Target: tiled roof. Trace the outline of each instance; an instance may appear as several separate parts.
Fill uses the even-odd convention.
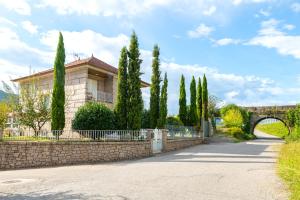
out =
[[[68,69],[78,67],[84,65],[88,65],[104,70],[114,74],[118,74],[118,69],[104,62],[93,56],[90,57],[85,59],[81,59],[65,64],[65,69]],[[18,82],[29,78],[36,77],[53,73],[53,69],[54,68],[43,71],[27,76],[21,77],[13,80],[11,81]],[[143,86],[150,86],[150,84],[146,82],[142,81]]]

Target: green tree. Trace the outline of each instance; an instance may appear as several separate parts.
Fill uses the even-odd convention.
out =
[[[201,80],[200,76],[198,80],[197,93],[197,109],[198,121],[199,127],[201,127],[202,111],[202,91]]]
[[[223,116],[224,123],[227,127],[231,127],[242,128],[243,124],[244,124],[243,119],[242,112],[241,114],[240,110],[236,109],[231,109],[226,112],[225,116]]]
[[[208,97],[207,82],[205,74],[204,74],[203,78],[202,91],[202,116],[205,121],[208,121]]]
[[[190,125],[195,126],[197,125],[197,113],[196,96],[196,82],[194,77],[193,75],[192,80],[190,86],[190,107],[189,111]]]
[[[6,123],[7,123],[8,115],[10,111],[10,109],[7,103],[3,102],[0,102],[0,134],[2,130],[4,130]]]
[[[185,126],[187,123],[187,113],[186,96],[185,83],[185,79],[183,75],[182,74],[180,82],[180,86],[179,103],[179,118],[184,124]]]
[[[65,52],[63,38],[63,37],[60,31],[59,35],[59,39],[56,54],[54,65],[54,69],[53,88],[52,98],[51,111],[51,129],[54,130],[63,130],[65,126],[65,87],[64,89],[65,83],[65,65],[64,67],[65,59]]]
[[[132,33],[130,43],[128,55],[129,59],[128,66],[128,105],[127,107],[129,108],[128,113],[128,128],[133,130],[137,130],[141,128],[141,121],[143,109],[143,102],[141,88],[141,81],[140,74],[141,76],[140,67],[142,60],[139,58],[140,56],[138,40],[137,36],[135,32]]]
[[[127,57],[127,51],[126,47],[122,47],[121,54],[119,59],[118,76],[118,86],[117,101],[115,106],[116,124],[118,129],[127,129],[127,122],[128,118],[127,115],[128,110],[127,106],[128,96],[128,87],[127,76],[128,78],[127,69],[128,62]]]
[[[165,73],[163,84],[161,92],[160,105],[160,113],[159,117],[158,126],[160,128],[164,128],[166,123],[167,113],[168,113],[167,102],[168,95],[167,91],[168,85],[167,73]]]
[[[160,62],[159,57],[159,49],[158,45],[155,45],[153,51],[152,70],[151,84],[150,93],[150,116],[151,128],[156,128],[157,126],[158,121],[160,113],[159,107],[160,99],[160,81],[161,83],[160,73],[161,73],[159,69]]]

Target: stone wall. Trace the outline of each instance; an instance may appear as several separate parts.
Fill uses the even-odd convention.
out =
[[[84,163],[93,163],[107,161],[126,160],[152,156],[152,147],[150,141],[128,142],[55,142],[25,142],[0,142],[0,169],[15,169],[19,168],[42,167],[51,166],[68,165]]]
[[[173,139],[167,139],[165,143],[164,141],[164,149],[163,149],[165,152],[170,151],[178,150],[184,148],[185,148],[196,145],[204,143],[202,138],[185,138],[183,139],[177,139],[171,140]]]

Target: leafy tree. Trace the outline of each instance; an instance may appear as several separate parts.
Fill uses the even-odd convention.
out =
[[[201,79],[200,76],[198,80],[197,93],[197,108],[198,122],[200,127],[201,127],[202,111],[202,88],[201,83]]]
[[[103,104],[102,104],[95,102],[89,102],[79,108],[75,114],[75,116],[73,120],[72,121],[72,129],[77,130],[110,130],[114,129],[114,113],[108,107]]]
[[[180,83],[180,87],[179,104],[179,118],[184,124],[185,126],[187,123],[187,111],[186,98],[185,83],[185,79],[183,75],[181,77]]]
[[[167,116],[166,124],[168,125],[183,126],[184,125],[182,121],[176,116],[169,116],[168,118]]]
[[[224,122],[224,124],[228,127],[233,127],[242,128],[244,122],[243,119],[242,112],[241,114],[240,110],[236,109],[230,109],[232,110],[228,110],[223,118]]]
[[[160,73],[161,73],[159,69],[160,62],[159,57],[159,49],[158,45],[155,45],[153,51],[152,70],[151,84],[150,93],[150,116],[151,128],[156,128],[157,126],[158,121],[160,113],[159,107],[160,99],[160,81],[161,83]]]
[[[168,111],[167,104],[168,95],[167,91],[168,85],[167,73],[165,73],[163,84],[161,92],[160,105],[160,113],[159,117],[158,126],[160,128],[164,128],[164,127],[166,123],[166,119]]]
[[[127,107],[129,108],[128,113],[128,128],[133,130],[137,130],[141,128],[141,120],[143,108],[143,102],[141,90],[141,81],[140,74],[141,76],[140,67],[142,60],[138,57],[140,57],[139,47],[137,35],[136,35],[134,31],[131,37],[128,55],[129,59],[128,66],[128,103]]]
[[[192,80],[190,86],[190,107],[189,111],[190,125],[195,126],[197,125],[197,113],[196,96],[196,84],[194,76],[193,75]]]
[[[216,125],[215,118],[218,114],[217,104],[220,102],[220,99],[217,97],[213,95],[209,95],[208,98],[208,113],[210,120],[211,118],[212,127],[213,127],[215,131],[216,129]]]
[[[127,114],[128,110],[127,106],[128,96],[128,87],[127,76],[128,78],[127,69],[128,62],[127,59],[127,51],[126,47],[123,47],[121,51],[120,60],[119,58],[118,77],[118,86],[117,101],[115,106],[115,110],[116,118],[117,128],[122,129],[127,129],[127,123],[128,119]]]
[[[63,38],[63,37],[60,31],[59,35],[59,39],[56,54],[54,65],[54,70],[53,75],[54,73],[53,84],[52,102],[51,107],[51,129],[54,130],[63,130],[65,126],[65,87],[64,89],[65,83],[65,65],[64,67],[65,59],[65,52]]]
[[[36,137],[39,133],[45,124],[50,121],[51,117],[51,112],[49,104],[49,94],[41,91],[37,85],[35,81],[32,82],[34,83],[27,85],[23,86],[21,89],[19,99],[20,97],[20,101],[15,105],[15,109],[16,117],[21,125],[23,125],[33,129]]]
[[[208,97],[207,82],[205,74],[204,74],[203,78],[202,91],[202,116],[205,121],[208,121]]]
[[[10,107],[4,102],[0,102],[0,133],[3,129],[4,130],[5,127],[7,122],[9,111],[10,113]]]
[[[287,125],[292,128],[294,128],[296,123],[296,118],[295,120],[296,116],[296,110],[294,109],[289,109],[286,113]]]

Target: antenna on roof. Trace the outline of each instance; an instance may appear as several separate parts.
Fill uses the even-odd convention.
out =
[[[74,60],[80,60],[79,54],[77,53],[73,53]]]

